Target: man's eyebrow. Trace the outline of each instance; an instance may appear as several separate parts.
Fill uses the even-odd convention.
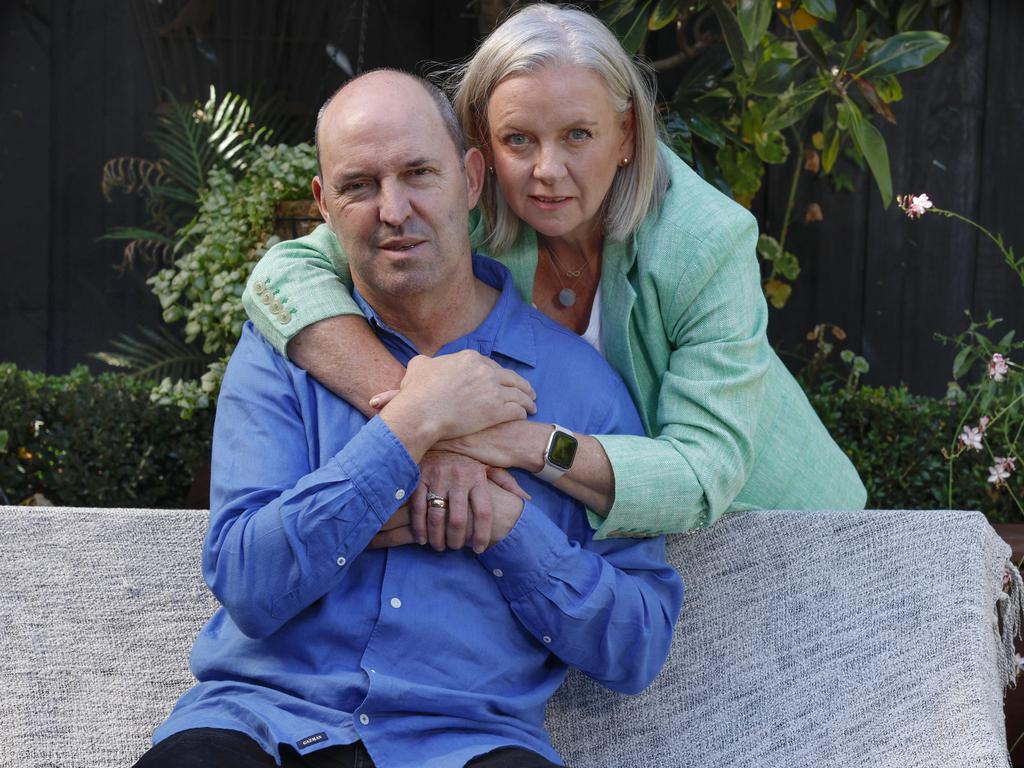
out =
[[[403,164],[405,168],[410,168],[426,166],[439,166],[438,160],[424,156],[421,156],[407,161]]]

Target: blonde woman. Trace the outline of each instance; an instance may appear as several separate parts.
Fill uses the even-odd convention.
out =
[[[436,548],[462,545],[477,514],[487,518],[487,498],[478,491],[490,466],[537,473],[588,506],[598,536],[647,536],[709,527],[727,511],[761,509],[850,509],[864,506],[866,493],[854,467],[825,430],[802,391],[769,346],[766,336],[767,313],[755,253],[757,226],[750,213],[710,186],[659,142],[651,79],[598,20],[578,10],[536,3],[511,16],[490,35],[454,79],[454,104],[466,136],[487,157],[488,173],[472,232],[473,247],[507,265],[523,298],[600,350],[624,379],[643,419],[647,437],[572,434],[572,425],[553,425],[528,419],[505,422],[440,446],[423,461],[421,490],[412,501],[407,527],[383,533],[388,543],[429,542]],[[326,225],[305,238],[276,245],[256,266],[242,299],[257,327],[283,353],[369,416],[400,383],[404,370],[377,342],[350,296],[345,254]],[[449,497],[448,518],[427,515],[424,500],[426,491]]]

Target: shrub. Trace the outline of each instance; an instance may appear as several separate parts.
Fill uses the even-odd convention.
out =
[[[13,504],[40,494],[54,504],[88,506],[183,507],[195,468],[209,457],[212,423],[211,412],[199,412],[192,420],[182,420],[180,409],[150,402],[151,383],[119,374],[91,375],[85,367],[78,367],[66,376],[51,376],[18,370],[13,364],[0,364],[0,486]]]
[[[965,403],[913,395],[904,388],[861,387],[857,389],[822,388],[811,395],[812,402],[826,426],[857,468],[867,489],[869,508],[903,509],[948,508],[947,489],[949,466],[943,455],[964,414]],[[991,522],[1024,522],[1010,496],[985,482],[988,456],[979,453],[964,456],[954,466],[952,500],[956,508],[981,510]]]

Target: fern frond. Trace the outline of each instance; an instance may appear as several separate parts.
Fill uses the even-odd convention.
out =
[[[196,379],[203,373],[214,358],[194,345],[186,343],[167,327],[161,326],[157,329],[139,327],[140,338],[121,334],[109,343],[114,351],[93,353],[93,357],[113,367],[122,369],[133,378],[158,380],[168,377],[172,379]]]
[[[111,192],[120,191],[126,194],[141,194],[152,189],[163,182],[166,176],[160,162],[133,156],[124,156],[111,159],[104,164],[102,172],[101,191],[107,201],[111,202]]]

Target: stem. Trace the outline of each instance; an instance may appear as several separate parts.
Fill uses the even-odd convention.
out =
[[[1007,264],[1016,272],[1019,268],[1017,262],[1012,253],[1003,246],[1001,239],[996,237],[991,231],[969,218],[950,210],[933,207],[931,210],[944,216],[957,219],[966,223],[976,228],[991,240],[1001,252]],[[1018,272],[1020,279],[1024,285],[1024,273]]]
[[[794,128],[793,132],[795,136],[798,148],[793,176],[791,182],[783,224],[779,239],[780,253],[784,252],[786,240],[793,209],[795,205],[795,198],[800,176],[803,166],[803,155],[804,147],[799,128]]]
[[[952,494],[953,492],[953,465],[955,458],[956,445],[960,434],[967,419],[977,401],[980,396],[980,391],[975,394],[971,402],[965,410],[960,422],[955,431],[953,441],[949,451],[948,468],[947,503],[948,507],[952,510],[953,506]]]

